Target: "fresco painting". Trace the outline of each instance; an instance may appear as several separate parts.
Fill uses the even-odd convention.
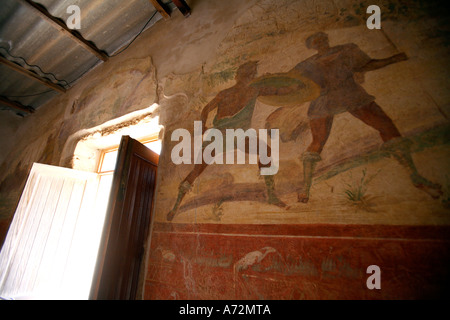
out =
[[[241,129],[246,130],[251,128],[251,122],[257,98],[261,95],[277,95],[281,91],[285,91],[296,90],[299,84],[295,85],[291,88],[281,87],[282,88],[270,87],[259,88],[251,85],[257,74],[257,62],[249,62],[240,66],[237,71],[236,78],[236,84],[232,87],[221,92],[209,103],[205,107],[202,111],[201,116],[203,125],[202,132],[205,133],[206,129],[205,125],[209,114],[212,110],[217,109],[217,112],[213,122],[214,128],[225,132],[226,129]],[[184,196],[192,186],[195,180],[206,168],[208,164],[204,162],[201,164],[197,164],[179,186],[179,193],[174,207],[168,214],[167,219],[172,220],[177,212],[179,206]],[[267,195],[269,203],[281,207],[287,206],[276,196],[273,176],[264,176],[265,183],[267,187]],[[247,142],[245,152],[249,153],[249,145]],[[264,166],[259,160],[258,167],[260,168]],[[267,153],[270,155],[270,146]]]
[[[437,1],[380,0],[381,30],[368,30],[366,9],[374,2],[341,0],[229,0],[192,1],[194,9],[190,18],[162,20],[146,32],[121,55],[95,69],[62,97],[58,97],[30,118],[26,118],[0,168],[0,234],[5,236],[32,162],[41,161],[54,165],[72,167],[77,133],[154,105],[151,116],[159,118],[162,144],[151,229],[147,250],[144,299],[385,299],[440,298],[448,296],[450,215],[450,114],[448,18]],[[192,133],[194,121],[202,121],[203,130],[214,128],[224,133],[227,128],[279,130],[279,171],[273,176],[260,175],[263,164],[173,164],[170,154],[177,142],[171,141],[171,134],[180,127]],[[366,267],[376,264],[382,269],[382,290],[368,290]]]
[[[249,201],[265,203],[289,211],[294,203],[308,203],[310,197],[314,197],[311,191],[314,178],[324,180],[354,168],[359,168],[368,162],[375,162],[383,158],[395,159],[408,176],[412,185],[426,194],[433,200],[441,200],[445,208],[445,198],[443,188],[440,184],[424,177],[417,168],[412,156],[413,150],[424,144],[417,141],[420,135],[413,137],[403,137],[395,123],[377,102],[375,96],[367,92],[363,86],[366,73],[409,60],[403,52],[379,59],[372,58],[352,42],[330,47],[328,34],[324,32],[316,32],[306,38],[305,47],[318,52],[299,63],[288,72],[268,73],[258,76],[258,61],[246,61],[237,68],[234,85],[219,92],[201,111],[199,116],[205,133],[208,116],[212,111],[216,112],[210,127],[224,131],[228,129],[252,129],[256,104],[277,107],[264,119],[265,129],[280,129],[282,142],[296,141],[305,137],[305,132],[309,131],[312,137],[311,141],[303,151],[298,148],[298,158],[301,162],[303,175],[302,179],[292,180],[288,192],[295,188],[297,193],[297,199],[281,200],[283,192],[276,188],[277,175],[264,177],[265,188],[261,183],[234,183],[212,186],[189,202],[183,203],[185,197],[193,187],[197,178],[202,174],[209,165],[205,163],[197,164],[179,184],[177,196],[172,208],[167,214],[166,221],[171,221],[181,212],[207,205],[212,205],[212,220],[219,221],[224,214],[223,203],[228,202],[235,203]],[[370,152],[357,152],[353,157],[334,163],[328,163],[317,172],[317,164],[322,160],[321,154],[330,136],[334,118],[343,113],[351,114],[353,121],[359,121],[377,131],[380,140],[378,147]],[[367,211],[376,211],[373,207],[380,197],[366,195],[369,182],[383,169],[377,169],[374,175],[367,174],[367,168],[362,167],[362,179],[355,185],[346,184],[342,191],[348,203],[357,204],[356,208]],[[441,142],[447,144],[445,137],[448,128],[444,128],[442,133],[434,132],[439,136],[444,135],[444,139],[435,140],[432,144]],[[307,108],[307,113],[302,115],[296,110]],[[215,172],[227,171],[229,169],[216,168]],[[232,168],[230,175],[234,181]],[[296,209],[302,210],[297,204]],[[426,134],[432,134],[431,130]]]

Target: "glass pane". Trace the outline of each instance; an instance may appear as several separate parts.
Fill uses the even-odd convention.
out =
[[[99,171],[100,172],[113,171],[115,168],[118,151],[116,150],[117,151],[113,151],[105,153],[102,165]]]
[[[161,151],[161,147],[162,145],[160,140],[156,140],[158,141],[154,141],[146,143],[144,145],[151,150],[159,155]]]

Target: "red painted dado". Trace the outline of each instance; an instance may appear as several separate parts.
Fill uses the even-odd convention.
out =
[[[366,225],[231,225],[213,224],[191,225],[156,223],[153,229],[144,298],[149,299],[317,299],[397,299],[442,298],[448,293],[450,262],[450,226],[388,226]],[[367,269],[372,264],[381,268],[381,289],[369,290],[366,284],[369,275]]]

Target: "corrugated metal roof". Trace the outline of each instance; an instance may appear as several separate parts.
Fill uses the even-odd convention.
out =
[[[54,81],[59,80],[59,84],[67,88],[96,65],[102,61],[37,14],[35,9],[23,4],[16,0],[0,0],[0,49],[0,55],[29,69],[41,74]],[[34,2],[41,4],[46,8],[50,14],[65,22],[73,13],[67,11],[68,5],[76,5],[80,8],[81,16],[81,29],[77,30],[85,39],[94,43],[96,47],[110,55],[113,54],[134,39],[151,17],[153,18],[145,29],[149,28],[162,17],[151,4],[149,0],[71,0],[67,1],[55,0],[38,0]],[[35,109],[60,93],[11,69],[4,65],[0,65],[0,95]],[[164,1],[169,7],[174,8],[170,1]],[[0,109],[6,109],[4,105],[0,104]]]

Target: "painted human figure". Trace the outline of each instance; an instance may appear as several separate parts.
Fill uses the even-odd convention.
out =
[[[250,128],[256,101],[259,95],[280,94],[284,94],[297,90],[295,86],[283,88],[257,88],[250,85],[255,78],[257,73],[257,62],[251,61],[240,66],[237,71],[235,78],[236,82],[235,85],[218,93],[213,100],[206,105],[202,111],[201,118],[203,125],[202,132],[205,133],[206,129],[206,123],[209,113],[216,109],[218,110],[213,121],[213,127],[225,133],[225,129],[241,129],[246,130]],[[174,218],[185,195],[191,189],[194,182],[206,168],[209,165],[204,162],[200,164],[196,164],[192,170],[180,184],[177,198],[174,207],[167,215],[167,220],[170,221]],[[267,198],[269,203],[281,207],[287,207],[285,203],[278,199],[275,193],[274,177],[270,175],[265,175],[264,178],[267,190]],[[266,167],[260,162],[258,156],[258,164],[259,168]],[[247,142],[245,152],[249,153],[249,145]],[[269,145],[267,148],[269,158],[271,153]]]
[[[344,112],[348,112],[357,118],[378,131],[384,143],[383,147],[404,167],[408,170],[411,179],[414,186],[428,193],[434,198],[438,198],[442,193],[440,186],[427,180],[419,174],[412,159],[407,140],[402,138],[400,133],[393,122],[389,117],[375,101],[375,97],[369,94],[365,90],[355,79],[357,74],[381,68],[390,64],[402,61],[407,59],[406,55],[402,53],[383,59],[376,60],[371,58],[366,54],[355,44],[347,44],[330,47],[327,34],[320,32],[307,38],[306,47],[319,51],[315,55],[298,64],[294,69],[315,82],[320,86],[320,96],[310,103],[308,114],[312,136],[312,142],[302,156],[304,168],[304,183],[303,190],[298,193],[298,201],[305,203],[309,200],[313,174],[317,162],[321,160],[320,155],[330,134],[334,116]]]

